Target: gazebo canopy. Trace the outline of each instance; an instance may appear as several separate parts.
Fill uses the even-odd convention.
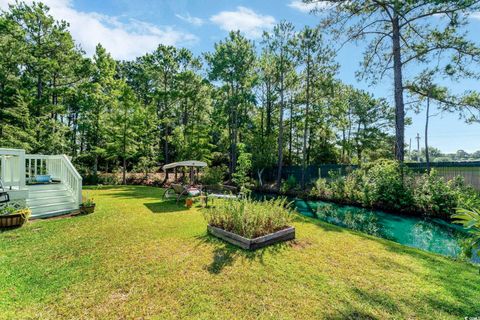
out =
[[[167,171],[166,170],[178,167],[207,167],[207,163],[201,161],[191,160],[186,160],[188,161],[183,161],[170,163],[165,165],[162,167],[163,171]]]

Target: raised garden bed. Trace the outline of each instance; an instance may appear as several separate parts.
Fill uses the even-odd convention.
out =
[[[242,236],[210,225],[208,225],[207,228],[209,233],[223,240],[247,250],[253,250],[258,249],[263,247],[281,242],[295,239],[295,227],[288,227],[285,229],[263,236],[251,239]]]

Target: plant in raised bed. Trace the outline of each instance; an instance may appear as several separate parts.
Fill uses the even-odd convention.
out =
[[[95,208],[95,203],[93,198],[88,198],[81,204],[80,209],[80,214],[90,214],[94,212]]]
[[[31,213],[30,209],[26,207],[7,206],[0,209],[0,229],[9,228],[13,228],[22,226],[28,219],[30,217]]]
[[[290,240],[295,238],[295,229],[291,226],[292,216],[291,210],[289,205],[285,199],[274,199],[266,201],[255,201],[248,198],[238,200],[224,200],[220,201],[213,207],[204,210],[204,217],[208,224],[208,231],[212,234],[226,241],[246,249],[256,249],[271,244],[283,241]]]

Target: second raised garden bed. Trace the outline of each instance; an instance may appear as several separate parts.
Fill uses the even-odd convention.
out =
[[[208,226],[208,232],[213,235],[223,240],[247,250],[253,250],[258,249],[263,247],[281,242],[295,239],[295,227],[289,227],[267,235],[251,239],[247,238],[231,232],[209,225]]]

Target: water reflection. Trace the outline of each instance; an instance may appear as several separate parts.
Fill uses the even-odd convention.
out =
[[[317,218],[327,222],[354,230],[360,231],[372,235],[390,239],[387,234],[381,234],[382,227],[377,216],[371,212],[363,209],[340,208],[332,204],[325,204],[323,205],[317,205],[316,214]]]
[[[430,219],[424,219],[412,216],[397,215],[354,207],[322,202],[308,202],[296,199],[295,203],[296,207],[299,212],[319,219],[326,222],[375,236],[391,240],[409,246],[453,257],[462,257],[468,236],[460,227],[442,221]],[[477,260],[478,257],[472,260]]]

